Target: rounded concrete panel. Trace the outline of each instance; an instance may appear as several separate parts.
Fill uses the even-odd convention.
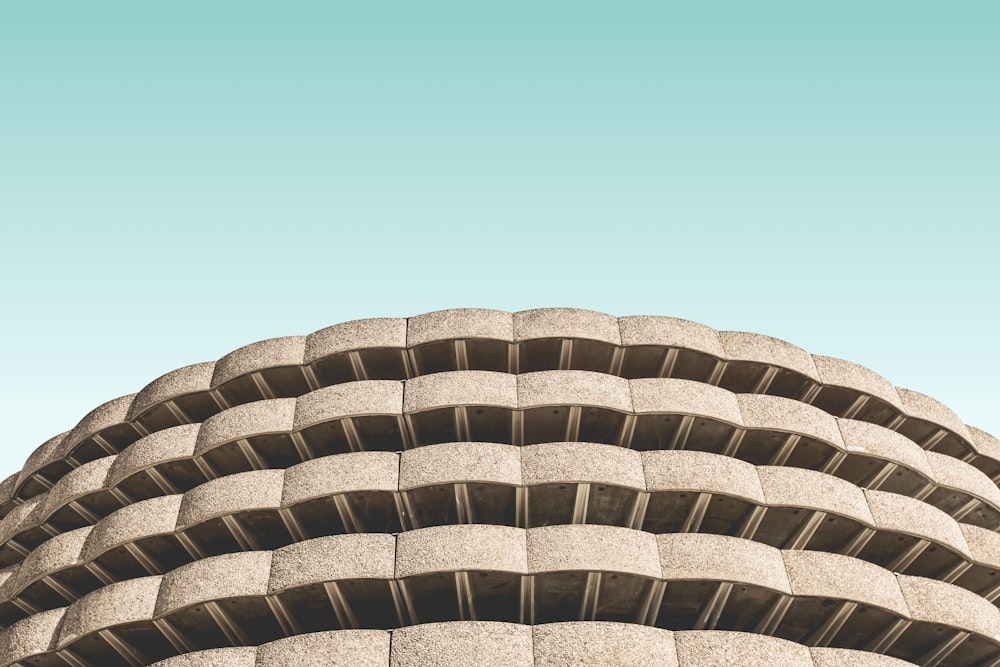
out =
[[[166,373],[148,384],[136,394],[128,415],[128,419],[134,419],[150,408],[179,396],[207,391],[211,388],[216,361],[199,363],[187,366]]]
[[[407,322],[407,347],[413,347],[427,343],[445,340],[468,339],[490,339],[513,342],[514,338],[513,315],[509,312],[494,309],[460,309],[442,310],[411,317]]]
[[[462,622],[430,623],[400,628],[393,631],[389,667],[424,667],[431,664],[437,667],[466,667],[470,665],[502,665],[506,667],[534,667],[532,633],[531,626],[510,623],[466,621]]]

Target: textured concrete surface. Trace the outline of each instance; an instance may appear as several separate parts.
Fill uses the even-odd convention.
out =
[[[518,406],[517,376],[504,373],[485,371],[457,371],[439,373],[415,378],[406,382],[404,393],[403,412],[410,413],[447,406],[476,405],[500,406],[513,409]]]
[[[406,318],[358,320],[308,334],[251,343],[211,362],[180,368],[86,414],[72,430],[41,443],[19,472],[0,483],[0,667],[18,664],[118,667],[153,663],[167,667],[360,664],[365,665],[866,665],[888,667],[911,664],[879,652],[946,667],[1000,664],[1000,439],[967,425],[934,398],[894,387],[872,370],[841,360],[812,355],[790,343],[758,334],[726,332],[668,317],[621,317],[567,308],[514,312],[458,308]],[[857,638],[907,627],[879,642]]]
[[[514,338],[513,314],[504,311],[481,309],[454,309],[433,312],[408,318],[406,345],[412,347],[427,343],[444,340],[481,338],[513,342]]]
[[[568,622],[538,625],[533,628],[534,658],[536,667],[565,667],[571,665],[642,665],[650,667],[674,667],[678,665],[673,633],[662,629],[629,624],[600,622]]]
[[[718,332],[710,327],[691,321],[675,318],[659,316],[629,316],[619,318],[622,344],[626,346],[661,346],[697,350],[719,358],[725,358],[725,353]]]
[[[212,386],[212,379],[215,369],[215,362],[204,362],[197,364],[189,365],[167,373],[146,385],[143,389],[139,391],[130,407],[130,417],[135,417],[142,414],[149,408],[178,396],[206,391]]]
[[[732,360],[752,361],[768,365],[779,366],[794,371],[814,380],[818,379],[818,373],[811,355],[806,351],[783,340],[759,334],[746,332],[723,331],[719,333],[723,348],[727,357]]]
[[[472,664],[491,665],[503,665],[509,667],[532,667],[534,663],[532,633],[530,626],[502,623],[481,622],[477,623],[433,623],[401,628],[393,632],[391,647],[390,667],[422,667],[429,664],[438,667],[465,667]]]

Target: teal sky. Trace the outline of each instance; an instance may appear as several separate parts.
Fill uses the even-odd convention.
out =
[[[861,362],[895,383],[941,399],[969,423],[1000,435],[997,289],[1000,284],[1000,2],[952,0],[601,2],[130,0],[7,0],[0,4],[0,294],[3,309],[0,477],[13,472],[42,440],[72,427],[88,410],[179,366],[212,359],[256,339],[309,332],[340,321],[472,305],[512,310],[555,305],[590,308],[616,314],[663,314],[778,336],[814,352]]]

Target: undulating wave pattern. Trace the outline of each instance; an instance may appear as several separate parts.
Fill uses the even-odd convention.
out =
[[[511,313],[472,309],[345,323],[312,334],[254,343],[213,362],[181,368],[90,412],[73,430],[45,442],[0,489],[0,665],[70,666],[431,665],[900,665],[1000,666],[1000,440],[965,424],[933,398],[895,387],[871,371],[757,334],[723,332],[668,317],[614,317],[588,311],[551,309]]]

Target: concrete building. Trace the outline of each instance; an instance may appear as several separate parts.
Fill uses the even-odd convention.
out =
[[[89,413],[74,429],[42,444],[0,489],[0,665],[205,667],[217,665],[519,665],[803,666],[1000,666],[1000,440],[969,426],[932,398],[897,387],[865,368],[757,334],[726,332],[666,317],[615,317],[587,311],[548,309],[514,313],[467,309],[345,323],[310,334],[253,343],[212,362],[183,367]]]

